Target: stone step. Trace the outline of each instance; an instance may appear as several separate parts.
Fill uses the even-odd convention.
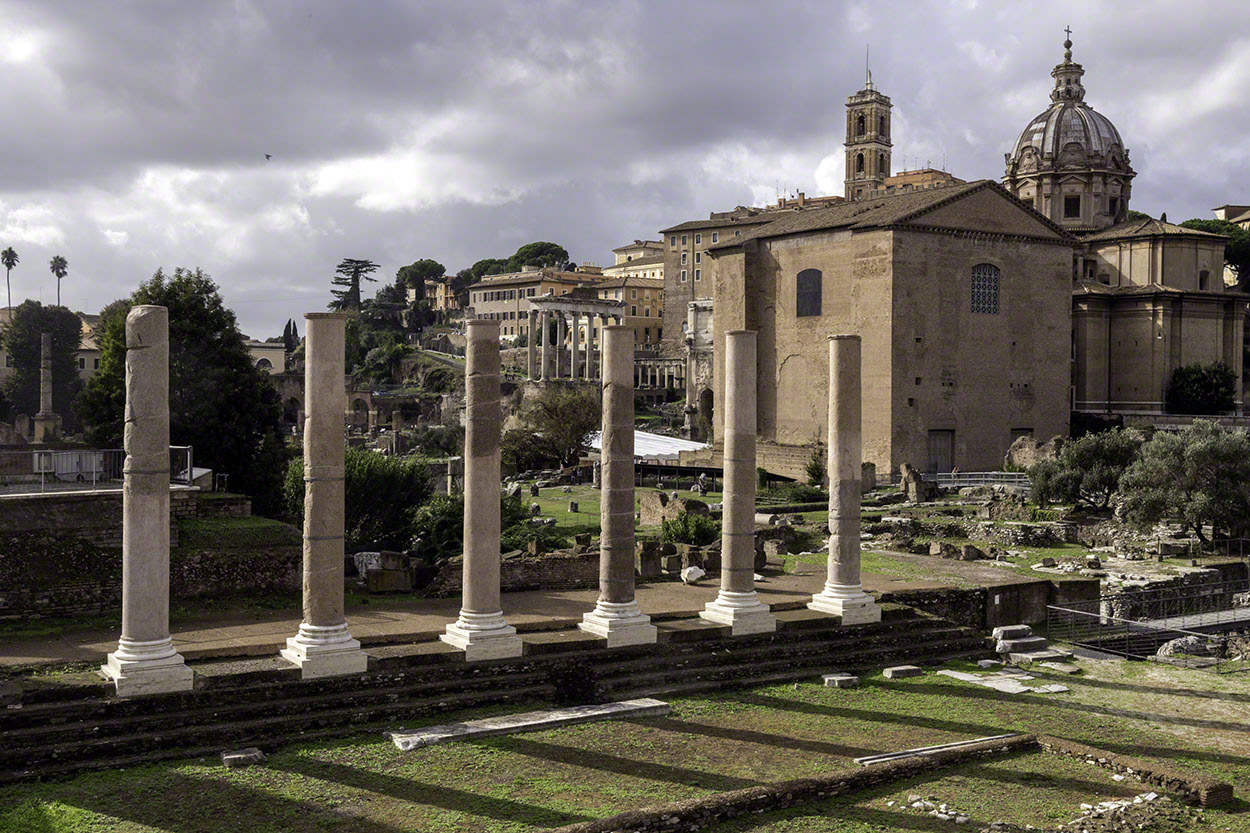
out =
[[[1027,638],[1034,635],[1032,629],[1029,625],[1020,624],[1016,625],[994,627],[992,633],[992,637],[996,640],[1011,640]]]
[[[1073,658],[1073,653],[1060,649],[1048,648],[1044,650],[1025,652],[1012,652],[1007,655],[1010,662],[1017,664],[1040,663],[1050,661],[1059,661]]]
[[[613,719],[666,716],[671,713],[671,707],[664,702],[651,697],[609,703],[540,710],[432,726],[413,731],[395,730],[384,734],[402,751],[410,751],[427,746],[460,740],[547,730]]]
[[[1045,650],[1048,646],[1047,638],[1034,636],[1025,638],[997,640],[995,647],[995,652],[1000,654],[1021,653],[1026,653]]]

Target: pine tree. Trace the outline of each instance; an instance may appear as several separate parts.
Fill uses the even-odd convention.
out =
[[[346,258],[336,266],[336,275],[332,280],[332,285],[343,289],[332,289],[331,294],[336,298],[328,305],[333,309],[358,312],[361,304],[361,280],[376,282],[370,275],[378,269],[380,265],[368,260]]]

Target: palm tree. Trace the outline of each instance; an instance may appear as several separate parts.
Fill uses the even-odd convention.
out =
[[[55,255],[50,262],[50,270],[57,279],[57,305],[61,306],[60,283],[67,273],[68,269],[67,260],[61,255]]]
[[[18,264],[20,258],[11,246],[0,252],[0,261],[6,269],[6,278],[7,306],[12,309],[11,296],[11,288],[9,278],[9,274],[12,268]]]

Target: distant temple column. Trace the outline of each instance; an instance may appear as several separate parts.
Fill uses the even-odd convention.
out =
[[[585,354],[586,377],[587,381],[595,381],[597,377],[597,373],[595,355],[596,338],[595,333],[595,313],[587,313],[586,320],[587,331],[586,336]],[[602,339],[602,335],[600,333],[600,343]]]
[[[608,647],[656,643],[657,630],[638,609],[635,596],[634,465],[634,391],[631,382],[633,352],[632,331],[621,326],[601,331],[603,360],[601,446],[601,518],[600,595],[593,611],[584,615],[580,628],[606,639]]]
[[[52,334],[44,331],[41,335],[40,383],[40,408],[33,421],[33,436],[36,443],[48,442],[56,439],[60,432],[60,418],[53,410],[52,387]]]
[[[349,316],[344,313],[309,313],[305,315],[305,392],[307,413],[304,437],[303,616],[297,635],[289,639],[279,655],[300,668],[303,679],[364,673],[367,669],[367,657],[348,630],[344,610],[345,510],[345,437],[340,413],[345,410],[346,392],[344,383],[346,326]]]
[[[829,337],[828,469],[830,484],[828,522],[830,531],[826,583],[822,592],[813,597],[808,608],[840,616],[843,626],[881,621],[881,610],[872,597],[863,591],[860,576],[861,545],[860,530],[862,455],[861,342],[859,335],[834,335]]]
[[[140,305],[131,309],[126,318],[126,352],[122,560],[122,612],[121,633],[117,650],[109,654],[101,672],[114,683],[117,695],[124,696],[191,690],[194,674],[174,648],[169,629],[170,497],[168,309],[162,306]]]
[[[464,536],[462,604],[458,620],[448,625],[440,639],[463,650],[468,661],[519,657],[522,652],[522,643],[514,627],[508,625],[502,613],[500,585],[501,479],[500,440],[501,428],[499,328],[495,321],[473,320],[467,325],[464,461]]]
[[[549,333],[549,315],[548,311],[545,307],[539,314],[539,329],[538,333],[541,337],[541,363],[540,380],[546,383],[550,378],[550,359],[551,349]]]
[[[726,334],[724,436],[723,470],[724,474],[721,586],[717,599],[709,603],[701,614],[703,619],[731,626],[734,635],[776,631],[776,621],[768,606],[759,602],[754,586],[754,527],[756,484],[756,407],[757,403],[756,374],[757,334],[753,331],[731,331]]]
[[[532,308],[528,312],[527,349],[527,372],[530,382],[538,379],[537,366],[537,339],[538,335],[537,324],[537,311]]]
[[[570,358],[570,378],[574,381],[578,381],[580,374],[580,365],[579,340],[580,320],[581,316],[576,312],[571,312],[571,321]]]
[[[555,356],[555,378],[559,379],[563,378],[564,370],[564,355],[567,349],[567,317],[563,312],[557,312],[557,336]]]

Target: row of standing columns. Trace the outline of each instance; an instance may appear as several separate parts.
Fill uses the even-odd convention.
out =
[[[127,317],[125,468],[123,511],[123,605],[121,638],[102,669],[122,696],[191,689],[194,676],[174,647],[169,629],[169,503],[168,314],[164,307],[138,306]],[[364,673],[369,660],[349,631],[344,613],[344,356],[346,315],[339,313],[307,314],[306,419],[304,438],[303,622],[280,654],[309,678]],[[499,324],[488,319],[467,322],[463,590],[461,611],[440,639],[463,650],[467,661],[520,657],[523,643],[503,614],[500,586],[500,440],[501,428]],[[633,330],[623,325],[602,328],[602,472],[599,598],[593,611],[585,614],[579,628],[604,638],[608,647],[655,643],[658,631],[638,608],[635,592]],[[774,631],[777,621],[754,587],[754,530],[756,418],[756,333],[737,330],[726,335],[726,385],[721,586],[700,617],[729,627],[734,635]],[[830,340],[829,453],[831,534],[826,585],[808,607],[840,616],[844,625],[880,621],[880,609],[861,587],[859,576],[859,533],[861,430],[860,345],[858,336],[831,336]]]
[[[596,356],[604,353],[604,334],[613,323],[621,321],[621,316],[611,313],[588,313],[553,311],[545,309],[531,309],[528,315],[527,372],[531,381],[549,381],[565,377],[564,367],[568,367],[568,379],[592,381],[601,377],[600,369],[596,365]],[[554,341],[550,336],[551,318],[555,316],[557,333]],[[583,325],[585,329],[585,344],[580,344]],[[600,322],[597,331],[595,325],[596,317]],[[568,355],[567,363],[562,357]]]
[[[676,389],[685,387],[685,370],[684,363],[669,362],[655,363],[644,362],[636,364],[634,372],[636,386],[666,389]]]

